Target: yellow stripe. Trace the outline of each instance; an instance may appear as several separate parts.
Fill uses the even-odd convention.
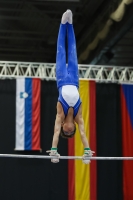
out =
[[[82,160],[75,160],[75,200],[89,200],[90,198],[90,166],[83,163],[82,164]],[[88,139],[90,134],[89,131],[89,82],[87,81],[82,81],[81,79],[80,84],[80,86],[79,91],[82,103],[82,111],[85,127],[86,135]],[[80,156],[82,156],[84,152],[84,148],[80,138],[80,134],[78,128],[75,137],[75,155]]]

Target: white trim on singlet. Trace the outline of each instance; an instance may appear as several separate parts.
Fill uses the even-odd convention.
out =
[[[77,102],[79,99],[79,93],[77,87],[73,85],[64,85],[66,86],[62,86],[62,96],[63,98],[67,103],[70,107],[74,107]]]

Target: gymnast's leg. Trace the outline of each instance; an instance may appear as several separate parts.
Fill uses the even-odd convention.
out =
[[[72,22],[72,13],[73,12],[69,11],[69,19],[70,19],[67,24],[68,36],[68,73],[70,73],[74,84],[75,85],[78,87],[79,85],[79,81],[78,66],[77,55],[76,46],[75,33],[74,35],[73,25],[71,24]]]
[[[66,53],[65,46],[66,30],[67,26],[66,23],[67,17],[65,12],[62,17],[62,18],[59,30],[57,44],[56,62],[56,72],[57,86],[58,88],[63,85],[63,81],[65,77],[67,72],[66,65]]]

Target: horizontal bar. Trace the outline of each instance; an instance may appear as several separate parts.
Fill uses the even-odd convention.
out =
[[[57,158],[54,156],[49,156],[43,155],[45,156],[35,155],[26,155],[10,154],[0,154],[0,157],[11,158],[26,158],[41,159],[46,159]],[[92,160],[133,160],[133,157],[91,157],[87,158],[86,159],[84,158],[84,160],[89,160],[87,159]],[[83,157],[81,156],[60,156],[59,159],[68,159],[79,160],[83,159]]]

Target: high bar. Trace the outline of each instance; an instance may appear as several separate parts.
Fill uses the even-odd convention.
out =
[[[12,154],[0,154],[0,157],[7,158],[25,158],[40,159],[50,159],[55,158],[56,160],[56,157],[54,156],[40,155],[42,156],[38,155],[28,155]],[[85,161],[86,160],[133,160],[133,157],[87,157],[89,158],[84,158]],[[63,159],[78,160],[82,160],[83,158],[82,156],[60,156],[59,159]]]

